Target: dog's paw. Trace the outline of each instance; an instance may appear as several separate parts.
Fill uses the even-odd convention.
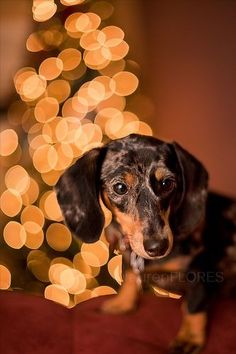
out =
[[[172,344],[171,344],[169,349],[168,354],[197,354],[201,352],[203,348],[203,346],[199,344],[181,340],[176,339]]]
[[[205,312],[201,312],[193,314],[185,314],[183,321],[177,336],[171,344],[169,348],[168,354],[197,354],[201,352],[203,348],[206,341],[206,330],[207,316]]]
[[[122,297],[118,295],[104,302],[101,307],[101,311],[108,314],[123,314],[131,312],[135,310],[136,308],[136,301],[128,301],[126,300]]]

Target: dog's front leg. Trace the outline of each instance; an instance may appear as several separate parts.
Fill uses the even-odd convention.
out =
[[[128,245],[125,245],[124,236],[118,223],[113,219],[110,225],[105,230],[106,237],[110,244],[112,251],[115,248],[119,248],[121,252],[123,257],[122,262],[122,272],[124,275],[124,280],[118,292],[118,294],[103,303],[102,307],[102,311],[106,313],[116,314],[127,313],[135,310],[139,297],[142,288],[141,279],[138,271],[134,269],[131,265],[131,252]]]
[[[189,354],[195,354],[200,353],[204,346],[206,341],[207,319],[207,308],[209,304],[209,293],[207,287],[207,285],[204,281],[206,273],[201,271],[199,272],[195,270],[187,273],[194,276],[197,280],[191,279],[192,282],[188,282],[187,286],[187,290],[185,298],[185,302],[183,304],[183,317],[181,326],[179,331],[175,339],[171,344],[169,354],[178,354],[182,353]]]
[[[128,313],[136,309],[137,304],[141,290],[141,281],[139,275],[130,269],[125,272],[124,281],[117,295],[116,295],[110,299],[105,301],[102,306],[102,311],[107,313],[116,314]]]
[[[200,353],[203,348],[205,344],[206,336],[207,314],[204,312],[190,313],[185,309],[183,314],[183,318],[181,326],[176,338],[171,344],[170,349],[168,353],[171,354],[178,354],[182,353],[189,354],[195,354]]]

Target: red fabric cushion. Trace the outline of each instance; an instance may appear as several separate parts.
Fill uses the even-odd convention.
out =
[[[181,319],[180,301],[171,299],[159,298],[148,294],[143,296],[137,311],[128,315],[105,315],[99,312],[100,304],[104,301],[104,297],[96,298],[80,304],[76,307],[70,310],[42,298],[21,294],[1,291],[0,296],[0,353],[9,354],[73,354],[77,353],[88,354],[106,354],[110,353],[149,354],[166,353],[168,344],[174,337],[179,327]],[[231,354],[236,352],[236,338],[235,334],[236,322],[236,300],[221,300],[214,308],[211,319],[208,342],[203,354]]]

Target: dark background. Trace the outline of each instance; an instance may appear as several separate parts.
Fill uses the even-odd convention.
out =
[[[154,130],[156,136],[169,140],[177,141],[203,161],[210,173],[210,187],[224,194],[236,196],[236,166],[235,162],[236,144],[236,1],[218,0],[193,1],[147,0],[117,0],[121,13],[123,7],[123,28],[127,27],[136,56],[142,64],[143,78],[143,85],[155,104],[155,113],[147,120]],[[128,13],[124,10],[129,2]]]

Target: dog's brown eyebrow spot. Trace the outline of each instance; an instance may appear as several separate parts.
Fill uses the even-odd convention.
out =
[[[155,172],[155,176],[158,181],[160,181],[164,179],[168,174],[168,170],[166,168],[162,167],[158,167]]]
[[[134,185],[136,179],[135,175],[129,172],[126,172],[124,176],[124,179],[125,181],[130,187]]]

